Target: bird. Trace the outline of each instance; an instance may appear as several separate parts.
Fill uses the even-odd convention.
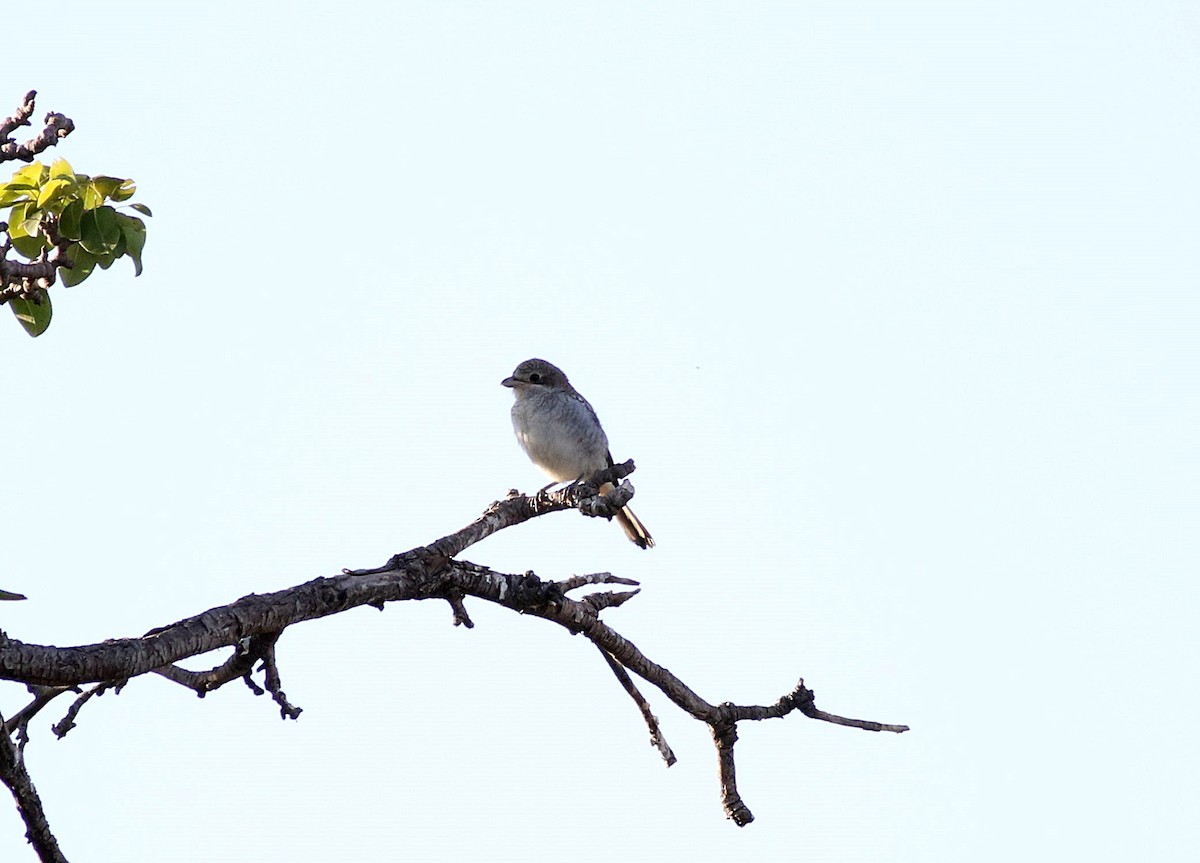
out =
[[[585,398],[573,388],[564,372],[546,360],[534,358],[520,363],[511,376],[500,382],[513,390],[515,400],[511,412],[513,426],[519,444],[534,464],[556,482],[574,482],[593,472],[614,465],[606,435],[594,410]],[[654,539],[629,507],[624,507],[614,516],[629,539],[645,550],[655,545]],[[615,487],[606,482],[598,491],[603,496]]]

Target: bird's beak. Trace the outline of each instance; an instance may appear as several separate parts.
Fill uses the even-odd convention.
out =
[[[502,386],[513,388],[516,385],[517,381],[514,377],[509,377],[501,381]]]

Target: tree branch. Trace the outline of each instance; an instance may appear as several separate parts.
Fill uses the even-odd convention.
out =
[[[26,837],[43,863],[67,863],[50,829],[40,798],[26,769],[21,749],[7,733],[0,736],[0,780],[12,793],[19,812],[26,826]],[[9,727],[0,716],[0,726]]]
[[[635,685],[622,665],[602,648],[597,645],[597,648],[623,687],[637,705],[650,732],[651,743],[659,752],[668,767],[672,766],[678,760],[662,735],[661,730],[649,704]]]
[[[710,704],[667,669],[649,659],[631,641],[600,620],[600,613],[632,599],[639,591],[595,592],[576,599],[568,595],[583,588],[611,584],[637,587],[637,582],[605,573],[572,576],[560,581],[543,581],[531,572],[507,575],[456,557],[466,548],[497,531],[550,512],[573,508],[591,516],[610,517],[628,501],[633,489],[622,480],[634,469],[630,461],[560,490],[527,496],[512,492],[463,529],[426,546],[395,555],[382,567],[344,572],[269,594],[253,594],[136,637],[66,648],[23,643],[0,632],[0,678],[35,686],[35,701],[2,728],[10,733],[62,691],[89,683],[97,684],[82,692],[54,730],[60,736],[71,730],[83,705],[112,687],[119,690],[131,679],[151,672],[193,690],[200,696],[240,678],[257,694],[270,693],[285,718],[297,719],[301,711],[283,693],[276,658],[277,641],[286,627],[368,605],[379,608],[390,602],[433,599],[450,603],[456,624],[472,625],[464,603],[468,597],[497,604],[526,615],[547,620],[590,639],[639,709],[650,731],[651,741],[669,767],[676,760],[649,705],[632,680],[630,672],[658,689],[675,705],[711,729],[718,757],[720,786],[725,813],[741,827],[754,819],[737,792],[734,757],[738,721],[780,718],[794,712],[825,722],[874,731],[904,732],[908,727],[839,717],[816,708],[813,694],[802,682],[772,705]],[[192,672],[177,665],[180,660],[231,647],[231,657],[207,671]],[[0,758],[8,758],[4,781],[11,788],[23,788],[21,774],[13,771],[21,756],[8,734],[2,736]],[[600,484],[621,483],[605,497],[598,494]],[[262,688],[251,679],[255,669],[265,674]]]
[[[31,125],[30,120],[35,108],[36,91],[29,91],[15,113],[0,122],[0,162],[17,160],[30,163],[38,154],[55,145],[73,131],[75,127],[73,121],[61,114],[52,112],[47,114],[43,120],[44,128],[36,135],[23,143],[17,143],[12,137],[12,133],[18,128]]]

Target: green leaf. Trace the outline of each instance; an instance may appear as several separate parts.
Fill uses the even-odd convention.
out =
[[[111,198],[114,201],[119,202],[127,200],[135,194],[136,190],[136,185],[134,181],[130,179],[120,180],[120,186],[112,193]]]
[[[47,246],[47,239],[43,236],[31,236],[11,237],[11,242],[13,247],[18,253],[26,258],[31,259],[36,258]]]
[[[88,251],[98,256],[105,256],[114,249],[121,237],[121,231],[117,223],[117,213],[112,207],[103,206],[95,209],[88,209],[81,215],[81,245]]]
[[[23,202],[14,206],[10,214],[8,234],[13,246],[19,254],[27,258],[36,257],[46,246],[46,238],[41,230],[41,213],[30,202]]]
[[[0,207],[9,205],[15,202],[23,200],[28,200],[31,198],[30,191],[37,191],[31,187],[15,187],[14,184],[5,184],[0,186]]]
[[[40,188],[48,175],[48,169],[40,163],[35,161],[29,165],[16,171],[12,176],[12,181],[19,184],[27,184],[32,188]]]
[[[152,217],[153,215],[151,210],[148,206],[141,203],[135,203],[130,203],[130,207],[148,217]]]
[[[82,198],[85,209],[92,210],[101,206],[104,202],[104,198],[101,192],[90,182],[83,186],[83,194]]]
[[[59,267],[58,275],[65,287],[72,287],[79,284],[91,275],[97,263],[96,257],[78,245],[72,245],[68,250],[67,259],[73,264],[72,268]]]
[[[10,237],[14,235],[14,231],[21,232],[21,227],[26,219],[26,214],[31,202],[22,202],[13,206],[7,220],[9,224],[9,232]]]
[[[21,324],[32,337],[36,337],[42,334],[49,326],[52,315],[52,310],[49,295],[44,289],[37,289],[30,299],[18,297],[9,300],[8,304]]]
[[[118,193],[125,181],[119,178],[104,176],[98,176],[91,179],[90,186],[105,200],[112,198]]]
[[[135,217],[118,214],[118,219],[125,243],[124,253],[129,255],[135,267],[135,276],[141,275],[143,269],[141,257],[146,238],[146,230],[145,223]]]
[[[103,206],[94,211],[94,215],[100,230],[102,239],[107,247],[113,247],[121,239],[121,232],[118,222],[118,214],[111,206]]]
[[[52,180],[60,178],[68,179],[74,182],[76,175],[70,163],[65,158],[58,158],[50,165],[49,172],[49,178]]]
[[[63,238],[78,241],[81,237],[81,218],[84,211],[83,202],[78,199],[74,199],[64,207],[59,218],[59,233]]]
[[[48,204],[61,196],[64,191],[73,187],[74,183],[73,179],[55,178],[46,183],[42,188],[37,200],[37,206],[44,209]]]
[[[22,236],[39,236],[42,232],[41,213],[31,206],[26,214],[26,219],[18,225],[10,225],[10,228],[18,231]],[[10,231],[10,237],[13,235]]]

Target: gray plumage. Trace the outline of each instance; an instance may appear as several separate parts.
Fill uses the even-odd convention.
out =
[[[515,398],[512,413],[513,426],[519,443],[534,464],[557,482],[571,482],[612,464],[608,441],[594,409],[571,385],[562,370],[545,360],[531,359],[519,364],[512,376],[501,383],[513,389]],[[631,541],[643,548],[653,547],[654,540],[633,512],[626,506],[615,517]],[[603,495],[613,488],[610,483],[599,489]]]

